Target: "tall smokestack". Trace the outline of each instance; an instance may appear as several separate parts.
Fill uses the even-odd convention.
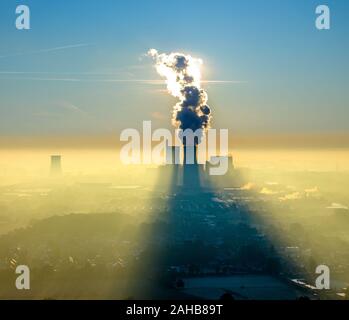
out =
[[[197,149],[198,141],[199,141],[198,137],[194,137],[194,143],[192,144],[188,144],[187,141],[186,137],[183,137],[183,150],[184,156],[183,163],[184,165],[193,164],[198,164],[197,155]]]
[[[187,143],[187,137],[183,137],[183,149],[184,153],[183,164],[183,187],[193,190],[200,188],[200,168],[198,164],[197,155],[197,151],[198,139],[196,136],[193,143]]]
[[[61,155],[52,155],[51,158],[51,167],[50,171],[51,175],[56,175],[56,176],[61,174],[62,173],[61,162]]]
[[[179,163],[180,165],[179,154],[180,156],[179,151],[179,147],[175,146],[172,146],[172,164],[178,165]]]
[[[180,164],[180,147],[176,146],[169,146],[167,142],[166,145],[166,164],[169,165],[176,165]]]

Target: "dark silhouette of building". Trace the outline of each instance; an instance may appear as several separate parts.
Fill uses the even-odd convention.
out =
[[[180,163],[180,147],[178,146],[171,146],[167,145],[166,148],[166,164],[169,165],[179,165]]]
[[[52,155],[51,158],[51,166],[50,171],[51,175],[60,175],[62,173],[61,160],[61,155]]]
[[[198,164],[197,155],[197,151],[198,141],[197,136],[193,143],[189,144],[186,140],[186,137],[183,137],[183,150],[184,154],[183,159],[183,187],[190,190],[194,190],[200,188],[200,173],[203,167]]]
[[[167,145],[166,148],[166,164],[165,169],[166,173],[170,175],[170,184],[173,191],[180,183],[180,147],[178,146],[171,146]]]

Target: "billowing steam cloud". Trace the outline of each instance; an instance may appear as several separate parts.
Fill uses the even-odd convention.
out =
[[[157,72],[166,79],[167,88],[169,92],[180,100],[174,107],[172,121],[174,126],[181,129],[191,129],[194,131],[198,129],[205,129],[209,128],[211,117],[211,108],[207,105],[208,95],[201,87],[201,75],[200,68],[202,64],[202,60],[181,53],[159,54],[157,50],[152,49],[147,53],[155,59]]]

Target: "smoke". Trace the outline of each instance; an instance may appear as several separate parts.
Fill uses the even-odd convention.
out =
[[[200,68],[202,64],[202,60],[181,53],[159,54],[157,50],[152,49],[147,52],[155,61],[155,66],[157,71],[161,76],[165,77],[168,91],[175,97],[179,98],[179,102],[174,106],[173,111],[172,123],[176,127],[184,130],[191,129],[195,131],[200,128],[204,130],[210,127],[211,113],[211,108],[207,105],[208,95],[201,87],[201,75]]]

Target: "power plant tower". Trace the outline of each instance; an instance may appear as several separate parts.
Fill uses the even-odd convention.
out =
[[[54,176],[60,175],[62,174],[61,159],[61,155],[51,155],[51,163],[50,174]]]
[[[195,189],[200,187],[200,167],[198,163],[197,156],[197,150],[198,140],[196,136],[193,144],[187,144],[186,137],[183,137],[183,150],[184,154],[183,161],[183,187],[190,189]]]
[[[180,147],[176,146],[169,146],[167,143],[166,148],[166,167],[171,170],[169,171],[170,177],[170,184],[173,189],[177,187],[179,183],[179,174],[180,168],[179,170],[180,162]]]
[[[176,146],[169,146],[167,143],[166,148],[166,164],[169,165],[179,165],[180,163],[180,147]]]

